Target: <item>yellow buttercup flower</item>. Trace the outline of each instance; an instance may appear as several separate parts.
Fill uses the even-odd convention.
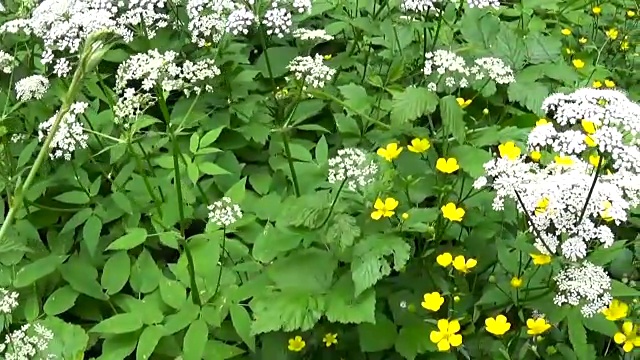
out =
[[[306,342],[303,340],[301,336],[295,336],[295,337],[288,340],[288,349],[291,351],[295,352],[299,352],[304,349],[305,345],[306,347]]]
[[[569,166],[573,165],[574,161],[573,160],[570,156],[555,156],[554,159],[555,163],[559,165]]]
[[[465,100],[464,98],[457,98],[456,100],[459,105],[461,108],[465,108],[469,106],[472,102],[472,100],[470,99]]]
[[[613,40],[617,39],[619,34],[619,32],[617,29],[613,28],[612,28],[608,30],[604,33],[608,36],[607,37]]]
[[[485,319],[485,327],[488,332],[494,335],[500,336],[503,335],[510,329],[511,325],[507,320],[507,318],[503,315],[499,315],[494,318],[492,317]]]
[[[627,40],[622,40],[620,44],[620,48],[622,51],[626,51],[629,50],[630,46],[629,41]]]
[[[501,157],[504,158],[508,158],[508,159],[513,161],[517,159],[520,155],[521,153],[521,149],[515,145],[514,141],[510,141],[499,145],[499,152]]]
[[[330,347],[338,343],[337,337],[338,337],[337,333],[329,333],[325,334],[322,341],[324,342],[326,347]]]
[[[437,323],[438,330],[432,330],[429,337],[430,341],[436,344],[439,351],[449,351],[451,347],[459,347],[462,343],[462,337],[460,334],[456,334],[460,331],[460,325],[458,321],[454,320],[450,321],[446,319],[440,319]]]
[[[627,16],[631,18],[635,16],[636,14],[636,12],[632,10],[628,10],[626,13]]]
[[[569,28],[565,28],[561,30],[561,32],[563,35],[568,36],[572,34],[572,32]]]
[[[588,147],[595,147],[597,144],[594,137],[589,135],[585,135],[585,139],[584,140]]]
[[[450,174],[458,170],[460,167],[458,164],[457,159],[453,158],[449,158],[447,159],[443,158],[439,158],[436,162],[436,169],[443,173]]]
[[[588,40],[587,38],[583,37],[582,37],[577,41],[581,44],[586,44]]]
[[[327,61],[331,59],[332,57],[332,55],[330,54],[326,54],[328,55],[324,55],[323,58],[323,59]]]
[[[549,199],[546,197],[544,197],[540,200],[539,200],[534,211],[535,215],[540,215],[546,212],[549,204]]]
[[[465,273],[469,272],[469,271],[477,265],[477,260],[472,258],[467,259],[465,260],[464,256],[460,255],[459,255],[454,258],[453,263],[454,268],[459,271]]]
[[[548,120],[544,118],[540,118],[537,122],[536,120],[536,126],[541,126],[549,124],[549,121]]]
[[[545,265],[550,263],[551,261],[551,256],[546,254],[528,254],[531,256],[533,264],[536,265]]]
[[[532,151],[530,154],[531,159],[535,162],[538,162],[541,158],[542,155],[541,154],[539,151]]]
[[[410,151],[416,153],[422,153],[428,150],[431,146],[431,145],[428,139],[424,139],[416,138],[411,141],[411,145],[408,145],[407,148]]]
[[[616,85],[614,81],[606,79],[604,83],[607,88],[614,88]]]
[[[609,222],[613,221],[613,217],[610,214],[610,209],[612,205],[608,200],[604,200],[602,204],[603,205],[603,209],[600,213],[601,218],[607,222]]]
[[[454,222],[458,222],[462,221],[463,217],[464,217],[465,211],[463,208],[458,208],[455,203],[451,202],[441,207],[441,210],[444,218]]]
[[[444,297],[442,297],[440,293],[436,292],[431,292],[433,293],[428,293],[423,295],[423,302],[421,302],[421,306],[425,309],[432,311],[438,311],[440,309],[444,302]]]
[[[512,277],[512,278],[510,281],[510,285],[514,288],[519,288],[522,286],[523,282],[522,278],[516,277]]]
[[[592,87],[597,89],[602,87],[602,85],[603,85],[601,81],[595,80],[594,82],[593,80]]]
[[[591,135],[595,133],[598,128],[598,126],[593,122],[582,118],[581,123],[583,129],[586,133]]]
[[[400,203],[393,198],[387,198],[383,201],[381,198],[377,198],[374,204],[374,210],[371,214],[371,219],[378,220],[383,217],[390,217],[394,215],[394,211]]]
[[[397,158],[402,151],[404,147],[399,147],[397,143],[390,143],[384,148],[380,148],[377,150],[377,154],[385,159],[385,160],[390,162]]]
[[[585,64],[585,62],[579,59],[574,59],[572,62],[573,66],[577,69],[581,69],[584,68]]]
[[[445,267],[449,266],[452,262],[453,261],[453,257],[451,253],[447,252],[446,252],[437,256],[436,261],[440,266]]]
[[[594,6],[592,9],[593,14],[597,15],[601,14],[602,10],[601,7],[597,6]]]
[[[606,319],[612,321],[616,321],[624,318],[628,316],[629,306],[625,303],[616,299],[613,299],[608,308],[601,310]]]
[[[633,325],[633,323],[629,321],[625,321],[622,326],[622,332],[618,332],[614,335],[613,340],[618,344],[623,345],[623,350],[628,353],[632,351],[636,347],[640,347],[640,337],[637,335],[638,327]]]
[[[541,317],[536,319],[531,318],[526,321],[527,329],[528,327],[527,334],[532,335],[539,335],[547,331],[551,326],[547,321],[546,319]]]

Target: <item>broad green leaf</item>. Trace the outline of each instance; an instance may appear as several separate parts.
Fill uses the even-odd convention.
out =
[[[197,163],[197,168],[201,172],[208,175],[220,175],[231,174],[227,170],[211,162],[200,162],[202,163]]]
[[[175,309],[180,309],[186,299],[186,289],[180,282],[166,278],[165,276],[160,276],[159,287],[161,297],[164,302],[165,303]]]
[[[254,321],[252,325],[251,333],[255,335],[268,332],[281,330],[288,332],[297,330],[304,331],[311,329],[318,321],[324,312],[325,306],[325,301],[324,297],[313,294],[282,292],[270,292],[264,291],[254,297],[250,304],[253,313]]]
[[[98,275],[96,269],[86,262],[73,257],[66,263],[60,266],[60,271],[63,278],[65,280],[69,283],[74,290],[99,300],[106,300],[109,298],[102,292],[102,288],[96,279]]]
[[[393,256],[393,269],[399,271],[404,267],[408,260],[410,255],[410,247],[402,238],[389,235],[374,235],[360,241],[354,248],[353,258],[355,259],[351,265],[352,278],[355,285],[355,295],[357,296],[370,287],[376,284],[382,278],[389,275],[391,271],[391,265],[386,257]]]
[[[150,358],[156,347],[159,341],[165,334],[164,327],[156,325],[147,326],[142,332],[138,340],[136,351],[136,360],[146,360]]]
[[[202,360],[204,352],[209,333],[207,325],[202,319],[198,319],[191,324],[185,335],[183,343],[183,360]]]
[[[317,164],[324,165],[328,160],[328,145],[325,136],[323,135],[317,143],[315,149],[315,159]]]
[[[464,111],[460,106],[454,96],[447,96],[440,99],[440,114],[442,119],[445,132],[447,135],[451,135],[460,143],[464,143],[466,129],[465,131]]]
[[[117,239],[108,246],[105,250],[126,250],[134,248],[142,244],[146,239],[147,235],[147,231],[142,228],[134,228],[128,230],[126,234]]]
[[[345,249],[353,245],[355,239],[359,237],[361,233],[360,227],[357,225],[356,220],[353,216],[346,214],[338,214],[330,220],[330,225],[327,229],[325,238],[328,244],[338,245],[341,249]]]
[[[126,251],[118,251],[109,258],[104,265],[101,277],[101,286],[105,289],[107,294],[112,295],[117,293],[124,287],[130,276],[131,264],[130,258]]]
[[[158,287],[160,279],[162,275],[155,261],[149,252],[144,248],[131,268],[131,273],[129,282],[134,291],[142,293],[150,293]]]
[[[74,204],[87,204],[90,200],[89,195],[83,191],[76,191],[74,190],[55,196],[54,199],[61,202],[65,203]]]
[[[438,103],[438,96],[433,92],[421,87],[410,87],[412,86],[406,88],[403,92],[394,93],[392,102],[391,119],[392,124],[400,125],[417,119],[424,115],[431,114],[436,110]]]
[[[252,249],[252,254],[255,259],[262,262],[270,262],[281,253],[295,249],[299,245],[303,238],[298,234],[285,229],[275,227],[268,222],[263,231],[258,234]]]
[[[295,126],[312,117],[318,114],[326,105],[324,100],[314,99],[300,101],[291,115],[289,122],[290,126]]]
[[[63,228],[59,234],[63,234],[76,229],[79,226],[85,222],[93,214],[93,210],[89,208],[84,208],[73,215],[70,219],[66,221]]]
[[[485,49],[489,49],[490,46],[494,41],[500,29],[500,21],[498,17],[488,12],[475,9],[468,9],[471,11],[464,11],[460,24],[460,28],[462,35],[466,42],[475,46],[479,46]]]
[[[525,36],[525,41],[527,53],[527,59],[530,64],[539,64],[547,62],[553,62],[557,59],[562,56],[561,52],[562,48],[562,43],[559,38],[543,35],[540,33],[533,33]]]
[[[346,110],[353,113],[358,114],[368,113],[370,111],[372,104],[372,98],[367,94],[366,90],[361,86],[353,83],[337,87],[345,100],[344,101],[347,106]]]
[[[542,84],[538,82],[528,82],[516,80],[516,82],[510,84],[508,88],[508,93],[509,101],[517,102],[524,107],[539,116],[546,116],[541,109],[542,103],[549,94],[549,90]]]
[[[376,316],[376,322],[373,324],[367,323],[359,324],[357,328],[359,338],[360,348],[363,352],[377,352],[392,348],[396,340],[397,334],[396,325],[388,319],[382,315]],[[427,339],[429,334],[424,334]]]
[[[245,352],[244,350],[234,346],[229,345],[224,342],[215,340],[209,340],[206,345],[205,349],[205,353],[203,355],[203,360],[223,360],[235,358],[239,355]]]
[[[348,274],[344,274],[340,279],[332,288],[326,298],[326,316],[329,321],[347,324],[352,323],[356,324],[366,322],[372,323],[375,322],[375,309],[376,301],[375,292],[372,288],[365,291],[357,297],[354,296],[354,283]]]
[[[428,335],[430,331],[435,330],[435,327],[429,325],[425,322],[418,322],[420,323],[411,324],[401,328],[396,339],[395,346],[396,351],[406,359],[411,360],[415,359],[418,354],[422,354],[428,351],[436,351],[437,349],[433,343],[429,339]]]
[[[141,329],[143,325],[141,319],[137,314],[127,313],[123,313],[121,314],[117,314],[100,322],[89,330],[89,332],[105,334],[123,334],[132,332]]]
[[[599,313],[591,317],[583,319],[584,326],[589,329],[595,331],[604,335],[612,338],[618,330],[618,328],[614,322],[606,319],[604,315]]]
[[[337,266],[337,260],[329,252],[316,249],[308,249],[295,252],[275,261],[268,267],[266,272],[268,277],[274,282],[276,287],[282,290],[288,290],[320,294],[325,292],[331,285],[333,277],[333,273]]]
[[[137,344],[138,338],[129,334],[123,334],[106,337],[102,345],[102,354],[97,360],[119,360],[126,359],[135,349]]]
[[[239,204],[244,200],[246,192],[246,182],[248,178],[244,177],[237,182],[232,186],[225,192],[225,196],[231,198],[234,202]]]
[[[269,77],[277,78],[287,73],[287,67],[289,63],[294,57],[298,56],[298,49],[293,47],[271,47],[266,50],[266,53],[270,61],[268,65],[267,63],[265,53],[262,53],[257,60],[254,67],[259,70],[265,78],[271,78]]]
[[[82,239],[89,253],[93,257],[97,256],[98,251],[99,241],[102,228],[103,224],[101,219],[97,215],[93,214],[87,220],[84,225],[82,233],[83,237]]]
[[[485,150],[473,146],[465,145],[460,145],[462,146],[453,147],[448,155],[456,158],[462,170],[470,175],[471,177],[476,178],[485,174],[484,165],[486,162],[492,159],[491,154]]]
[[[595,359],[595,352],[592,346],[587,343],[587,334],[582,321],[583,317],[578,308],[573,308],[569,315],[567,323],[568,325],[568,331],[569,339],[578,358],[586,360]]]
[[[614,298],[625,297],[632,297],[636,298],[640,297],[640,291],[628,286],[621,282],[616,280],[612,280],[611,287],[611,294]]]
[[[131,202],[125,193],[119,192],[114,192],[111,196],[112,199],[117,206],[124,211],[129,214],[133,214],[134,211]]]
[[[200,312],[200,308],[191,302],[185,302],[184,305],[177,313],[167,316],[164,323],[164,327],[167,334],[173,334],[185,328],[195,320],[198,316]]]
[[[224,128],[225,127],[218,127],[214,129],[209,131],[203,135],[199,142],[199,146],[200,148],[204,148],[210,145],[216,141]]]
[[[44,312],[50,316],[59,314],[64,312],[68,310],[74,306],[77,298],[79,294],[69,285],[64,286],[59,288],[50,295],[44,305]]]
[[[251,318],[245,307],[236,304],[230,305],[230,312],[232,323],[237,333],[243,341],[251,350],[255,352],[255,338],[253,334],[251,334]]]
[[[36,260],[22,267],[16,274],[13,284],[14,287],[19,288],[25,287],[31,285],[36,281],[52,273],[66,260],[67,256],[51,255]]]
[[[503,59],[515,70],[519,70],[524,66],[527,54],[525,44],[521,36],[520,36],[506,23],[500,23],[500,30],[497,35],[493,44],[493,53],[492,55]]]

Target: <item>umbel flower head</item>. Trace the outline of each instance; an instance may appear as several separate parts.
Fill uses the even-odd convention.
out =
[[[329,170],[328,173],[328,182],[332,184],[345,182],[346,188],[353,191],[364,187],[373,182],[374,178],[378,171],[378,167],[363,150],[355,148],[345,148],[338,150],[337,155],[328,161]]]
[[[33,75],[22,79],[17,82],[15,86],[16,96],[19,101],[26,101],[34,99],[40,100],[45,94],[49,88],[49,81],[46,77],[39,75]]]
[[[581,263],[576,265],[570,265],[561,270],[554,278],[558,290],[554,299],[554,303],[559,306],[566,304],[574,306],[580,306],[583,316],[590,317],[597,313],[602,311],[609,306],[612,300],[612,296],[610,292],[611,286],[611,280],[604,268],[595,265],[586,260]]]
[[[294,58],[287,67],[294,75],[295,78],[303,83],[303,89],[312,88],[324,88],[325,82],[330,81],[337,71],[325,65],[324,64],[324,56],[317,54],[314,56],[299,56]]]
[[[219,200],[208,206],[209,213],[208,217],[210,222],[212,222],[221,227],[227,227],[233,224],[243,216],[241,209],[238,205],[233,203],[229,197],[224,197],[220,200]]]
[[[76,102],[71,107],[69,111],[63,116],[61,121],[50,145],[51,149],[50,156],[51,159],[63,158],[70,161],[74,151],[78,149],[83,149],[87,147],[88,134],[85,133],[82,125],[79,119],[79,115],[83,114],[89,104],[82,102]],[[46,121],[40,124],[38,128],[38,138],[42,143],[49,134],[58,114],[58,111],[53,116]]]

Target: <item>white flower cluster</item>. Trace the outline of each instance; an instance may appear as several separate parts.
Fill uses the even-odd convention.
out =
[[[423,15],[430,14],[438,15],[443,11],[447,4],[454,4],[456,7],[460,2],[457,0],[402,0],[401,9],[404,12],[409,12]],[[470,8],[486,8],[488,7],[499,8],[500,4],[500,0],[467,0],[467,3]]]
[[[14,57],[8,53],[4,51],[0,50],[0,69],[3,73],[8,74],[12,71],[16,64],[16,61]]]
[[[350,190],[355,191],[359,188],[365,187],[373,181],[375,176],[378,172],[378,166],[366,154],[363,150],[355,148],[345,148],[338,150],[336,157],[329,159],[328,163],[329,167],[328,176],[328,182],[332,184],[345,182],[346,187]]]
[[[593,264],[587,261],[577,265],[570,265],[562,270],[554,278],[558,286],[558,291],[554,299],[554,303],[559,306],[566,304],[574,306],[581,306],[581,311],[584,317],[590,317],[598,313],[609,305],[612,300],[610,292],[611,286],[611,279],[602,267]]]
[[[26,101],[34,99],[38,100],[42,98],[48,90],[50,85],[49,81],[46,77],[39,75],[34,75],[27,77],[20,80],[16,83],[15,87],[17,99],[20,101]]]
[[[315,30],[303,28],[300,28],[293,31],[292,36],[303,41],[329,41],[335,38],[331,35],[330,35],[323,29],[319,29]]]
[[[212,59],[205,59],[194,62],[188,60],[179,65],[177,52],[169,51],[162,53],[155,49],[144,53],[134,55],[120,65],[116,75],[116,92],[119,97],[114,109],[116,123],[129,119],[134,119],[155,102],[155,89],[158,85],[163,92],[182,90],[188,96],[191,92],[212,91],[211,81],[221,73]]]
[[[96,0],[42,0],[36,7],[29,18],[12,20],[0,26],[0,32],[15,33],[21,31],[39,38],[44,44],[44,51],[42,57],[42,63],[47,64],[52,63],[55,73],[59,76],[66,76],[71,68],[69,61],[63,54],[77,54],[81,46],[90,35],[96,32],[113,32],[123,37],[125,41],[132,41],[134,33],[131,29],[143,27],[147,36],[153,37],[158,28],[167,27],[169,20],[168,15],[164,14],[166,0],[134,0],[120,1]],[[57,55],[62,52],[62,56]]]
[[[88,134],[83,131],[83,127],[78,118],[87,108],[89,104],[82,102],[75,102],[70,109],[63,117],[50,145],[52,149],[50,153],[51,159],[63,158],[70,161],[73,153],[76,149],[83,149],[87,147]],[[58,113],[57,111],[51,118],[39,125],[38,132],[39,141],[43,141],[48,135],[54,123]]]
[[[468,6],[471,8],[483,8],[492,7],[496,9],[500,8],[500,1],[498,0],[467,0]]]
[[[249,29],[256,21],[256,15],[240,1],[228,0],[189,0],[186,5],[187,14],[189,18],[188,28],[191,34],[192,41],[201,47],[211,43],[217,43],[226,32],[236,35],[248,33]],[[253,5],[253,1],[249,1],[249,5]]]
[[[266,28],[267,35],[273,35],[282,38],[287,34],[291,33],[293,24],[293,14],[302,14],[311,12],[312,6],[312,0],[271,0],[271,7],[267,10],[262,19],[262,23]]]
[[[45,327],[39,324],[32,325],[26,324],[19,329],[5,335],[4,342],[0,344],[0,352],[5,360],[27,360],[36,358],[36,354],[40,359],[55,359],[56,357],[50,354],[45,356],[49,343],[53,338],[53,333]]]
[[[230,198],[224,197],[220,200],[219,200],[208,206],[209,214],[208,213],[209,221],[214,223],[221,227],[226,227],[231,225],[237,221],[237,220],[241,219],[243,215],[241,209],[238,205],[233,203]]]
[[[465,88],[469,86],[471,81],[478,81],[486,79],[492,80],[498,84],[508,84],[515,81],[513,70],[499,58],[491,57],[477,58],[471,66],[466,63],[465,59],[451,51],[445,50],[437,50],[425,53],[425,62],[423,72],[430,80],[427,87],[430,91],[444,90],[449,92],[457,88]]]
[[[618,171],[629,171],[637,174],[640,173],[640,129],[640,105],[633,102],[622,92],[615,90],[601,90],[584,88],[569,94],[554,94],[548,97],[543,103],[543,109],[553,119],[553,123],[549,123],[535,128],[530,136],[528,146],[537,150],[550,147],[557,153],[569,155],[579,154],[590,148],[594,148],[612,160],[611,167]]]
[[[3,288],[0,288],[0,314],[11,314],[14,309],[19,305],[17,300],[19,295],[17,292],[7,290]]]
[[[325,63],[322,55],[317,54],[313,57],[309,56],[299,56],[294,58],[287,67],[290,71],[294,73],[295,78],[303,82],[303,90],[309,87],[314,88],[320,88],[324,87],[326,81],[331,80],[337,71],[323,64]]]

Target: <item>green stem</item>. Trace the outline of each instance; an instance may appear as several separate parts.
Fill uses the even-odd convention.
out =
[[[330,207],[329,212],[326,217],[321,224],[320,227],[322,227],[329,221],[330,217],[331,216],[336,204],[340,194],[347,180],[346,177],[341,183],[337,191],[334,199]]]
[[[281,134],[283,142],[285,154],[289,167],[291,174],[293,186],[294,186],[294,190],[296,197],[300,197],[301,195],[297,176],[293,162],[293,157],[292,159],[289,143],[288,135],[286,131],[283,131]]]
[[[215,289],[212,298],[214,298],[217,294],[219,290],[221,281],[223,267],[224,269],[221,258],[220,263],[220,268],[217,280]],[[223,255],[226,251],[226,227],[223,227],[223,234],[221,246]]]
[[[35,179],[38,171],[51,151],[51,144],[65,115],[68,113],[77,93],[81,88],[85,73],[88,60],[94,53],[91,41],[85,45],[85,49],[73,77],[71,84],[64,97],[61,108],[57,114],[48,134],[26,179],[19,188],[16,189],[13,201],[9,198],[10,208],[0,230],[0,243],[2,245],[9,229],[12,224],[17,212],[22,206],[24,197]]]

